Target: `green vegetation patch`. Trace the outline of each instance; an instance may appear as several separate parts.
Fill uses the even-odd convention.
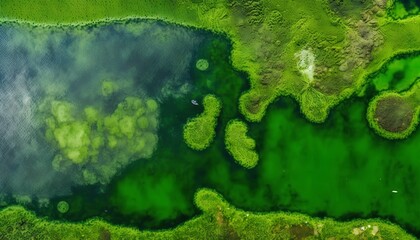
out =
[[[38,217],[21,207],[14,206],[8,207],[0,211],[0,239],[43,239],[47,240],[76,239],[197,239],[391,239],[415,239],[400,228],[390,223],[376,219],[358,220],[347,222],[338,222],[331,219],[324,219],[312,218],[302,214],[278,212],[268,213],[254,213],[237,209],[224,200],[220,194],[211,189],[200,189],[195,196],[195,203],[203,211],[201,215],[184,223],[173,229],[154,231],[140,231],[136,229],[111,225],[99,219],[94,219],[81,223],[73,223],[50,221]]]
[[[158,103],[152,99],[142,99],[138,97],[126,97],[117,107],[113,113],[108,115],[103,111],[92,106],[87,106],[81,112],[72,104],[68,102],[55,100],[40,106],[46,117],[46,138],[59,149],[52,162],[53,168],[57,171],[75,173],[75,180],[81,184],[108,183],[113,175],[122,167],[134,159],[151,157],[158,140],[156,133],[158,125]]]
[[[248,130],[247,126],[244,122],[237,120],[232,120],[226,125],[225,139],[225,143],[227,151],[231,154],[237,163],[246,168],[252,168],[256,166],[259,159],[258,155],[255,150],[256,143],[253,139],[247,136],[247,132]]]
[[[185,143],[191,148],[195,150],[204,150],[210,145],[213,140],[215,136],[215,130],[217,123],[218,117],[221,111],[222,106],[220,100],[215,96],[210,94],[205,96],[203,100],[204,112],[193,118],[188,120],[184,126],[183,133]]]
[[[415,129],[418,123],[418,117],[420,110],[420,84],[418,83],[407,92],[400,94],[393,92],[387,92],[379,95],[372,100],[369,104],[367,116],[369,122],[372,128],[381,136],[390,139],[402,139],[408,137]]]

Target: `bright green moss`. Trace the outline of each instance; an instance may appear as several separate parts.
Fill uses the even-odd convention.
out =
[[[221,110],[221,102],[213,95],[206,95],[203,100],[204,112],[194,118],[188,120],[184,126],[183,133],[185,143],[191,148],[195,150],[204,150],[210,145],[213,140],[215,136],[215,129],[217,122],[217,120]]]
[[[246,135],[248,130],[246,125],[244,122],[237,120],[232,120],[226,125],[225,140],[225,144],[228,151],[233,157],[237,163],[246,168],[252,168],[256,166],[258,162],[259,157],[255,150],[255,141],[251,138]]]
[[[278,212],[266,213],[256,213],[244,211],[236,208],[224,200],[220,194],[210,189],[201,189],[195,195],[195,203],[204,213],[172,229],[153,231],[141,231],[131,228],[115,226],[98,219],[89,220],[83,223],[75,223],[51,221],[42,218],[38,218],[32,213],[21,207],[15,206],[8,207],[0,211],[0,239],[43,239],[47,240],[76,239],[201,239],[336,239],[382,239],[386,240],[403,239],[410,240],[414,238],[399,227],[388,222],[375,219],[355,220],[348,222],[340,222],[330,219],[312,218],[302,214]]]

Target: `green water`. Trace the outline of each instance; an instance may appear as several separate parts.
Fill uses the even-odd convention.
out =
[[[374,87],[376,91],[393,90],[399,92],[403,91],[408,90],[413,83],[420,77],[420,53],[415,53],[399,55],[390,60],[384,65],[380,71],[372,76],[371,82]]]
[[[200,187],[209,187],[217,190],[236,206],[253,211],[274,211],[279,210],[296,211],[318,216],[326,216],[344,219],[375,217],[386,218],[404,226],[405,228],[418,233],[420,210],[418,200],[420,196],[420,162],[418,161],[420,136],[417,131],[407,140],[398,142],[385,140],[379,137],[369,128],[365,118],[367,99],[350,100],[337,107],[325,123],[320,125],[309,123],[299,112],[297,104],[292,99],[282,98],[271,106],[262,122],[250,125],[250,134],[256,141],[261,161],[255,169],[246,170],[236,165],[224,149],[223,141],[224,127],[228,119],[239,116],[235,107],[238,97],[237,90],[223,84],[241,84],[240,80],[232,74],[228,79],[222,76],[229,76],[228,63],[219,60],[216,64],[226,68],[218,73],[216,66],[208,72],[192,74],[204,92],[210,91],[222,97],[223,104],[230,107],[223,109],[217,132],[215,143],[208,149],[202,152],[191,151],[182,141],[182,125],[188,117],[194,116],[193,106],[185,107],[185,102],[177,102],[171,107],[173,112],[179,112],[176,118],[168,119],[160,131],[173,133],[162,141],[159,149],[149,164],[136,164],[113,183],[109,190],[110,204],[118,211],[119,221],[124,222],[129,217],[137,227],[155,228],[159,225],[168,227],[192,217],[197,211],[192,204],[194,191]],[[207,46],[209,53],[222,55],[226,48],[220,48],[220,41],[212,40],[218,45],[211,44]],[[215,88],[207,89],[209,83],[213,83]],[[206,54],[199,57],[206,58]]]
[[[388,13],[392,18],[397,19],[403,19],[412,16],[414,16],[420,13],[420,1],[418,0],[395,0],[395,1],[391,8],[389,10],[388,8]]]
[[[229,120],[236,118],[243,119],[237,110],[239,95],[249,87],[246,75],[232,69],[230,57],[231,43],[224,37],[204,32],[199,32],[204,39],[190,57],[188,78],[193,88],[183,96],[170,96],[162,100],[160,106],[159,141],[157,149],[151,158],[135,161],[118,174],[108,186],[72,187],[72,194],[51,198],[49,207],[28,206],[42,216],[73,221],[78,221],[97,216],[113,223],[155,229],[173,227],[200,213],[193,204],[194,192],[201,187],[214,188],[235,206],[252,211],[276,211],[280,210],[301,212],[316,216],[327,216],[342,219],[377,217],[389,219],[416,234],[420,235],[420,173],[419,149],[420,135],[418,130],[405,141],[388,141],[377,136],[369,127],[365,118],[368,98],[348,100],[334,109],[324,124],[312,124],[303,117],[296,102],[291,99],[283,97],[271,105],[261,123],[249,123],[249,135],[256,140],[260,158],[259,165],[251,171],[238,166],[224,148],[224,128]],[[201,104],[202,97],[210,92],[220,97],[223,107],[217,128],[215,142],[207,149],[201,152],[190,150],[182,140],[182,127],[189,117],[193,117],[202,111],[202,106],[191,105],[191,100],[197,100]],[[68,213],[62,215],[56,211],[55,204],[63,199],[71,205]],[[208,59],[209,67],[205,72],[195,69],[197,59]]]

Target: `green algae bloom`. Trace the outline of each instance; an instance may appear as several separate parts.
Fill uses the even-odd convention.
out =
[[[188,120],[184,126],[183,133],[185,143],[191,148],[195,150],[204,150],[210,145],[213,140],[215,136],[215,129],[217,122],[217,120],[221,110],[221,103],[216,96],[212,95],[206,95],[203,100],[204,112],[200,114],[196,117]]]
[[[101,86],[101,92],[102,96],[106,97],[110,96],[114,93],[119,90],[119,88],[117,84],[113,81],[109,80],[103,80]]]
[[[231,120],[227,125],[226,129],[225,138],[225,143],[227,151],[231,154],[237,163],[246,168],[252,168],[256,166],[259,159],[258,155],[255,150],[255,141],[251,138],[246,135],[248,130],[246,125],[244,122],[237,120]]]
[[[150,158],[156,146],[158,139],[156,135],[158,124],[158,104],[155,100],[129,96],[119,103],[114,112],[108,115],[103,111],[92,106],[87,106],[78,114],[76,106],[67,101],[53,101],[45,121],[46,129],[46,138],[59,149],[52,162],[53,168],[57,171],[75,173],[74,179],[82,184],[108,183],[118,170],[135,159],[142,158]],[[83,170],[75,170],[76,166],[83,167]]]

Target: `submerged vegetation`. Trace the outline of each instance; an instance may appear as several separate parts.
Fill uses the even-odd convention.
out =
[[[173,229],[156,231],[141,231],[131,228],[114,226],[98,219],[94,219],[81,223],[70,223],[51,221],[37,217],[32,213],[21,207],[15,206],[8,207],[0,211],[0,239],[42,239],[44,240],[81,239],[305,239],[391,239],[415,239],[399,227],[384,221],[373,219],[344,222],[338,222],[331,219],[323,219],[313,218],[297,213],[256,213],[240,210],[229,204],[215,191],[208,189],[200,189],[195,196],[195,204],[203,213],[199,216]]]
[[[324,121],[329,109],[354,93],[366,80],[366,75],[378,69],[383,62],[394,54],[419,49],[420,41],[417,35],[420,17],[416,16],[402,21],[394,21],[386,16],[386,1],[311,1],[307,0],[295,1],[283,1],[280,5],[276,0],[266,1],[194,1],[186,0],[173,2],[165,0],[139,3],[133,0],[126,1],[122,4],[100,0],[91,3],[59,2],[52,1],[45,4],[20,0],[2,3],[0,15],[7,18],[44,23],[66,23],[99,21],[105,18],[120,18],[131,16],[162,19],[171,22],[226,33],[233,41],[232,63],[234,67],[250,74],[251,88],[243,94],[240,100],[240,109],[248,121],[261,121],[266,109],[278,96],[290,95],[299,101],[304,113],[308,119],[317,122]],[[305,79],[299,72],[295,62],[291,60],[297,52],[311,48],[315,57],[316,68],[314,72],[315,87],[320,94],[310,94],[305,97],[301,96],[305,87]],[[323,104],[317,109],[305,105],[312,103],[312,96],[316,102],[322,98]],[[66,5],[66,12],[50,9],[62,9]],[[15,6],[27,6],[17,10]],[[398,32],[405,32],[404,37]]]
[[[65,201],[60,201],[59,203],[58,201],[57,208],[58,212],[62,213],[63,214],[67,213],[68,212],[70,208],[69,204]]]
[[[204,111],[199,115],[193,118],[188,120],[184,127],[183,134],[185,143],[191,148],[195,150],[203,150],[210,146],[215,136],[215,130],[222,106],[220,100],[216,96],[209,94],[204,97],[203,102]]]
[[[136,97],[126,97],[117,107],[113,113],[108,115],[92,106],[86,106],[77,118],[77,107],[66,101],[48,101],[41,107],[46,113],[46,138],[60,150],[52,162],[53,168],[57,171],[70,173],[77,183],[83,184],[108,183],[117,172],[135,159],[142,158],[150,158],[156,146],[158,138],[156,134],[158,123],[158,105],[154,99],[143,99]]]
[[[227,124],[225,132],[225,143],[227,151],[230,153],[237,163],[246,168],[252,168],[256,166],[258,162],[259,157],[255,150],[255,145],[256,145],[255,141],[251,138],[247,136],[248,129],[245,123],[241,121],[237,120],[232,120]]]

